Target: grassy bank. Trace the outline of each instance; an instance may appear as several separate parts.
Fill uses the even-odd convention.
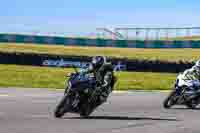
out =
[[[65,84],[65,75],[68,73],[72,72],[72,69],[55,68],[39,67],[26,66],[10,65],[0,65],[0,86],[3,87],[15,87],[36,88],[55,88],[60,89],[64,88]],[[117,78],[118,76],[118,81],[116,85],[116,90],[133,90],[138,89],[157,90],[155,89],[163,90],[170,89],[173,85],[173,83],[176,77],[176,74],[164,73],[156,73],[130,72],[120,72],[116,73]]]
[[[200,49],[144,49],[124,48],[110,48],[84,47],[61,46],[53,45],[45,45],[21,44],[1,43],[0,44],[0,51],[9,52],[14,52],[35,53],[44,53],[48,54],[65,55],[77,55],[88,56],[101,55],[113,57],[126,57],[130,59],[139,59],[158,60],[177,61],[182,60],[191,61],[199,59],[199,57]]]

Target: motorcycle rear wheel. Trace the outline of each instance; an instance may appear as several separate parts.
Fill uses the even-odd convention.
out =
[[[80,113],[80,116],[86,118],[84,117],[88,117],[93,111],[93,109],[91,109],[91,106],[90,108],[89,103],[86,103],[82,105]]]
[[[198,104],[195,99],[194,99],[190,100],[190,101],[186,103],[186,106],[190,109],[197,109],[195,108],[199,105]]]

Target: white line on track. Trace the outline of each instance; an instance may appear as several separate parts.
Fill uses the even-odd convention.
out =
[[[0,97],[9,97],[9,95],[7,94],[0,94]]]
[[[26,97],[37,97],[35,98],[40,97],[54,97],[61,96],[63,95],[51,94],[25,94],[21,96]]]
[[[37,115],[28,115],[25,117],[30,118],[48,118],[52,116],[48,115],[39,115],[35,114]]]

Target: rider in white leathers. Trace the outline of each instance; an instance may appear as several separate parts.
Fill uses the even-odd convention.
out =
[[[189,87],[190,90],[186,91],[189,93],[194,93],[199,90],[200,90],[200,60],[198,60],[195,65],[191,68],[186,70],[181,74],[177,77],[177,78],[179,82],[178,81],[178,86],[180,87],[185,85],[185,86]]]

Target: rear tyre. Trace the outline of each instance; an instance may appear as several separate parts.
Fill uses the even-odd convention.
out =
[[[61,118],[67,111],[67,109],[69,105],[68,106],[69,100],[67,96],[68,95],[64,95],[59,103],[56,107],[55,111],[54,112],[54,116],[57,118]]]
[[[80,113],[80,117],[85,118],[89,117],[90,113],[85,111],[83,111]]]
[[[176,96],[176,92],[174,89],[164,101],[163,103],[163,107],[167,109],[171,108],[175,103],[174,98]]]
[[[86,118],[92,113],[92,109],[88,106],[90,105],[84,104],[82,107],[82,108],[80,112],[80,116]]]
[[[186,106],[190,109],[196,109],[196,108],[198,104],[199,103],[195,100],[197,99],[194,99],[190,100],[190,101],[186,103]]]

